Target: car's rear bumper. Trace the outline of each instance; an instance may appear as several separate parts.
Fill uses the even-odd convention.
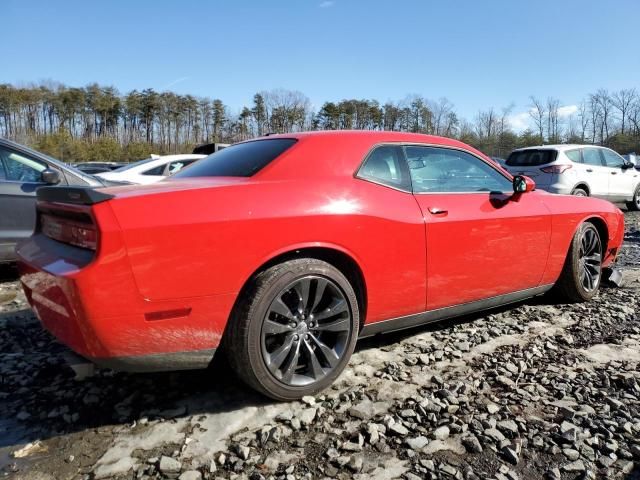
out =
[[[119,261],[111,257],[101,262],[85,250],[63,244],[36,234],[18,246],[19,266],[23,288],[29,303],[45,328],[76,353],[100,366],[129,371],[180,370],[206,367],[210,362],[220,342],[229,313],[235,299],[235,295],[221,295],[153,302],[145,299],[139,294],[124,255]]]

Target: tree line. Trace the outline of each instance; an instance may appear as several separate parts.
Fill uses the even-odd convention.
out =
[[[233,143],[269,133],[280,133],[326,129],[390,130],[424,133],[458,138],[492,156],[506,156],[513,148],[550,143],[587,143],[607,145],[623,154],[640,150],[640,94],[633,88],[612,92],[602,89],[586,96],[578,106],[562,108],[560,100],[551,97],[545,100],[531,97],[526,115],[532,127],[516,133],[513,123],[513,106],[480,110],[473,119],[460,118],[453,104],[445,97],[435,100],[412,94],[401,100],[382,103],[374,99],[346,99],[336,102],[327,101],[314,111],[309,98],[301,92],[281,89],[259,92],[254,95],[251,103],[234,112],[221,100],[150,89],[134,90],[122,95],[115,87],[92,84],[82,87],[71,87],[59,84],[43,84],[28,86],[0,85],[0,135],[29,145],[66,161],[97,160],[134,160],[156,153],[188,152],[197,144],[214,142]]]

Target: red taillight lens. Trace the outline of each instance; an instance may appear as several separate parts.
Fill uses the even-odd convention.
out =
[[[67,219],[45,214],[41,214],[40,219],[41,230],[43,234],[55,240],[82,248],[96,250],[97,247],[98,233],[95,225],[82,223]]]
[[[562,165],[554,165],[546,167],[541,168],[541,172],[542,171],[546,173],[560,174],[569,169],[573,167],[570,165],[564,164]]]

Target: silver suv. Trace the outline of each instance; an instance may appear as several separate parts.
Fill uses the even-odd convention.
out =
[[[513,175],[525,175],[531,177],[539,188],[553,193],[600,197],[616,203],[625,202],[629,210],[640,210],[640,172],[634,168],[632,163],[626,160],[615,152],[605,147],[580,145],[545,145],[514,150],[506,161],[506,169]]]

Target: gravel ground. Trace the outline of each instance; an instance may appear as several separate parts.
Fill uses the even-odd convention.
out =
[[[349,366],[335,386],[318,397],[287,404],[269,402],[238,383],[220,359],[210,371],[136,375],[102,371],[79,381],[63,361],[64,348],[43,331],[28,308],[10,269],[0,270],[0,475],[20,479],[135,479],[178,478],[185,480],[216,478],[260,479],[264,478],[417,479],[617,478],[640,479],[640,240],[640,214],[626,213],[626,240],[620,261],[626,284],[622,289],[604,289],[592,303],[563,306],[546,297],[492,312],[362,341]]]

